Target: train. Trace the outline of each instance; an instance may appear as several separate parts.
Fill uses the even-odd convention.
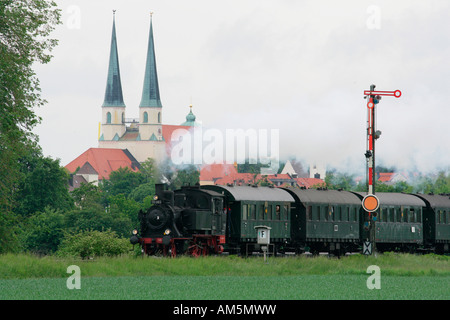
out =
[[[374,232],[375,243],[377,252],[391,251],[402,252],[433,252],[439,254],[449,254],[450,240],[450,195],[391,193],[377,193],[380,204],[376,212],[370,214],[363,209],[362,204],[365,193],[338,190],[295,188],[265,187],[254,185],[239,186],[233,185],[205,185],[185,186],[175,191],[167,190],[164,184],[157,184],[151,207],[138,213],[140,227],[133,230],[130,241],[133,245],[140,244],[143,253],[150,255],[176,256],[181,255],[199,256],[216,255],[226,253],[230,254],[247,255],[260,250],[257,240],[256,226],[270,227],[270,243],[267,250],[272,254],[294,254],[327,252],[333,255],[341,256],[347,253],[362,252],[364,243],[371,239],[370,232]],[[375,229],[371,231],[370,225],[375,222]]]

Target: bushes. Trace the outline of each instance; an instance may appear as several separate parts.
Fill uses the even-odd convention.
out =
[[[87,231],[83,231],[73,234],[66,234],[56,254],[62,257],[68,256],[75,257],[81,257],[82,259],[103,256],[117,256],[128,252],[132,249],[128,239],[118,238],[115,232],[110,230],[104,231],[102,232],[89,230]]]
[[[65,212],[47,207],[43,212],[37,212],[23,222],[23,227],[20,233],[22,248],[33,253],[44,254],[52,254],[56,252],[59,246],[67,234],[75,234],[81,231],[89,230],[94,231],[113,230],[120,237],[128,238],[133,228],[133,225],[129,218],[122,213],[112,209],[110,213],[95,208],[77,209]]]
[[[27,227],[25,228],[24,235],[25,241],[23,241],[25,249],[38,254],[48,254],[56,251],[64,235],[64,229],[66,225],[64,214],[57,210],[47,207],[43,212],[39,212],[30,217],[27,222]]]

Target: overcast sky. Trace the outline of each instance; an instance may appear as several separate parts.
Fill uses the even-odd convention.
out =
[[[384,97],[377,108],[377,128],[383,132],[376,145],[377,163],[405,170],[414,168],[426,172],[449,167],[450,154],[449,106],[450,70],[450,1],[385,1],[217,0],[135,0],[129,1],[95,0],[56,0],[62,12],[63,23],[52,35],[60,41],[49,64],[36,67],[43,96],[49,103],[36,112],[44,119],[36,129],[45,155],[60,159],[64,166],[89,148],[98,146],[98,127],[105,90],[112,28],[112,9],[116,10],[116,25],[121,77],[127,117],[137,117],[142,91],[149,28],[150,12],[154,12],[153,25],[158,75],[165,124],[182,124],[193,103],[193,112],[204,125],[211,128],[278,129],[280,134],[280,157],[294,156],[306,162],[320,162],[338,168],[364,172],[365,165],[367,106],[362,93],[375,83],[378,90],[402,90],[402,98]]]

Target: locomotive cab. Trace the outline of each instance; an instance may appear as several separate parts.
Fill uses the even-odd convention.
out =
[[[184,208],[181,215],[181,219],[183,227],[186,233],[191,234],[195,233],[200,234],[221,235],[225,235],[226,219],[226,213],[224,205],[224,196],[218,193],[212,191],[201,189],[197,187],[184,187],[179,191],[175,191],[175,197],[180,201],[184,199],[183,203],[177,201],[177,205]]]

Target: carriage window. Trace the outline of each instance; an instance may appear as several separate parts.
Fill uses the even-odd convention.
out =
[[[250,219],[255,220],[256,220],[256,205],[250,205]]]
[[[412,207],[410,210],[409,208],[409,215],[408,213],[409,222],[416,222],[415,211]]]
[[[283,218],[284,220],[288,220],[289,207],[288,205],[284,205],[283,208],[284,208],[283,213]]]
[[[349,221],[349,217],[350,207],[347,207],[343,209],[342,216],[342,221]]]
[[[276,220],[280,220],[280,205],[276,205],[276,214],[275,218]]]
[[[322,206],[320,207],[321,217],[321,218],[324,217],[324,221],[328,221],[329,219],[329,215],[327,211],[327,208],[326,208]]]
[[[247,220],[248,218],[248,207],[245,203],[242,207],[242,218],[243,220]]]
[[[272,205],[268,205],[267,210],[267,218],[268,220],[272,220]]]
[[[388,220],[386,221],[390,222],[394,222],[394,210],[391,209],[393,208],[388,208],[387,211],[388,216]]]
[[[312,219],[312,206],[307,206],[306,209],[306,216],[309,221],[313,220]]]
[[[263,220],[264,218],[264,205],[259,205],[258,208],[258,218],[259,220]]]
[[[419,211],[416,211],[416,222],[422,222],[422,209],[419,209]]]
[[[342,220],[341,213],[342,209],[341,211],[342,208],[340,206],[336,208],[336,221],[340,221]]]
[[[320,214],[320,207],[314,207],[314,216],[317,218],[315,219],[319,221],[321,220],[320,217],[321,219]]]
[[[329,213],[328,211],[329,216],[330,217],[328,217],[330,221],[334,221],[335,219],[335,211],[334,206],[332,206],[330,205],[328,209]]]
[[[379,211],[378,216],[379,222],[383,222],[384,217],[384,213],[382,208],[379,208]]]
[[[401,222],[401,214],[400,210],[396,209],[393,209],[395,213],[395,214],[396,217],[395,222]]]

